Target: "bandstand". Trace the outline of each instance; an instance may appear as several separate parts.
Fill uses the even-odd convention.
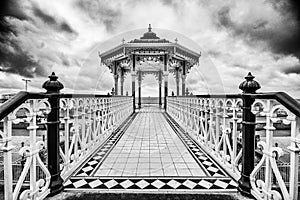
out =
[[[166,98],[168,95],[168,77],[171,72],[175,78],[176,86],[176,95],[180,97],[180,78],[181,80],[181,95],[185,96],[186,80],[187,74],[194,65],[198,65],[201,54],[187,48],[179,44],[177,38],[176,38],[174,42],[158,37],[156,33],[152,32],[151,24],[149,23],[148,32],[144,33],[142,37],[130,41],[126,43],[124,39],[122,40],[122,44],[98,55],[101,59],[101,63],[105,65],[110,69],[114,76],[114,95],[124,95],[124,80],[127,74],[131,73],[132,79],[132,92],[134,108],[136,104],[135,100],[136,78],[138,82],[138,107],[141,108],[141,89],[143,78],[148,74],[153,74],[158,81],[159,91],[159,105],[162,106],[162,84],[164,81],[164,107],[166,110]],[[120,81],[120,93],[119,90],[119,79]]]

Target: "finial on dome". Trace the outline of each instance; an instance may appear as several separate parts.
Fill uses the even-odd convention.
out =
[[[151,32],[152,28],[151,29],[151,24],[149,24],[148,31],[149,32]]]

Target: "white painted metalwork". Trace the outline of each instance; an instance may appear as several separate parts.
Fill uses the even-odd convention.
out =
[[[265,129],[266,133],[266,137],[265,141],[258,141],[258,147],[262,150],[263,156],[254,169],[250,176],[252,190],[251,192],[254,197],[258,199],[278,199],[293,200],[298,199],[299,175],[300,130],[300,119],[275,100],[268,99],[266,100],[256,100],[253,105],[252,111],[256,116],[264,119],[266,123]],[[241,152],[240,141],[241,135],[239,127],[241,122],[242,106],[242,99],[210,98],[192,97],[167,97],[167,111],[170,116],[175,119],[184,130],[211,156],[237,181],[240,176],[240,170],[239,161],[241,157]],[[279,165],[277,161],[283,154],[283,149],[275,145],[273,138],[275,128],[273,122],[280,122],[291,125],[291,130],[290,145],[287,149],[290,151],[289,184],[283,180],[283,176],[279,170]],[[264,180],[258,180],[256,176],[260,170],[264,170]],[[274,177],[277,181],[274,185]]]
[[[81,165],[84,160],[88,159],[91,154],[96,150],[97,150],[102,143],[119,125],[133,113],[133,103],[132,97],[116,97],[112,97],[90,98],[79,98],[61,99],[61,121],[64,125],[64,130],[61,134],[63,139],[64,149],[60,148],[60,154],[63,161],[61,176],[65,180]]]
[[[240,133],[237,129],[237,125],[241,120],[241,99],[210,98],[184,97],[168,97],[167,102],[168,107],[167,111],[170,116],[178,122],[181,126],[193,139],[199,143],[202,148],[220,164],[222,165],[231,176],[238,180],[240,176],[239,165],[239,161],[241,157],[241,147],[238,147],[238,137]]]
[[[265,100],[255,103],[259,104],[262,109],[261,114],[266,116],[266,125],[264,128],[266,131],[266,141],[260,141],[258,144],[262,150],[263,154],[262,158],[253,171],[250,176],[252,190],[251,192],[255,198],[260,199],[278,199],[291,200],[298,199],[298,190],[299,184],[298,175],[299,171],[300,131],[300,121],[298,117],[297,117],[287,109],[273,100]],[[279,170],[279,167],[277,161],[283,154],[283,149],[274,145],[274,141],[273,139],[275,127],[272,124],[276,122],[280,122],[291,125],[291,135],[290,139],[291,143],[288,148],[290,151],[290,169],[289,186],[284,181],[282,175]],[[257,180],[256,176],[260,169],[261,170],[264,165],[265,180]],[[272,183],[272,175],[276,180],[276,184]]]
[[[33,99],[35,100],[29,100],[24,103],[3,119],[4,130],[1,133],[2,138],[1,143],[3,144],[2,149],[4,157],[4,174],[5,200],[12,199],[43,199],[49,194],[50,174],[47,168],[40,158],[39,153],[44,146],[45,145],[43,141],[37,141],[37,131],[38,127],[37,120],[39,118],[43,118],[50,111],[50,107],[48,103],[45,99],[41,100]],[[16,124],[21,123],[26,123],[30,125],[26,128],[29,130],[30,143],[29,146],[25,146],[20,149],[19,154],[25,157],[26,161],[24,167],[15,187],[13,188],[13,182],[12,178],[13,173],[12,168],[12,151],[14,148],[11,143],[13,138],[12,135],[12,123]],[[29,189],[22,188],[26,177],[29,172],[30,178],[30,182]],[[37,177],[36,171],[39,166],[45,175],[45,178]],[[21,189],[23,191],[20,193]]]
[[[3,120],[3,131],[0,131],[0,149],[3,153],[4,161],[4,188],[5,200],[28,199],[36,200],[43,199],[50,193],[49,185],[51,176],[47,168],[47,164],[42,161],[39,154],[43,148],[47,148],[44,143],[37,138],[37,131],[40,124],[46,124],[47,120],[47,115],[50,111],[50,105],[46,99],[30,99],[6,116]],[[102,96],[104,97],[60,98],[60,117],[61,121],[60,130],[60,144],[64,147],[59,149],[62,161],[61,170],[61,176],[65,181],[102,143],[108,137],[133,113],[133,101],[132,97],[116,97]],[[12,165],[13,162],[12,153],[15,147],[11,144],[14,137],[12,134],[13,124],[22,124],[29,132],[30,145],[21,148],[19,154],[25,157],[26,161],[21,174],[14,188],[13,172]],[[24,178],[30,174],[29,189],[24,189],[24,185],[28,185]],[[37,168],[39,168],[44,172],[44,177],[37,177]]]

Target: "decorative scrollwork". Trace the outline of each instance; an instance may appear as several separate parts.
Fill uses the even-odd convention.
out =
[[[237,124],[241,117],[242,116],[237,114],[241,111],[241,100],[237,99],[208,98],[186,97],[167,97],[168,104],[167,111],[181,126],[184,129],[209,152],[217,160],[226,165],[226,168],[234,174],[237,178],[240,176],[238,168],[241,156],[241,148],[238,149],[237,142],[238,135]]]
[[[64,126],[63,139],[64,145],[64,149],[60,148],[60,153],[62,161],[61,170],[62,177],[65,179],[77,168],[87,155],[95,151],[102,142],[133,112],[132,107],[132,97],[103,97],[99,98],[95,97],[89,98],[61,99],[62,110],[61,121]]]

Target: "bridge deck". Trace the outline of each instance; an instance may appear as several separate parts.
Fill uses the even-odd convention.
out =
[[[206,154],[202,150],[190,137],[177,129],[175,125],[162,110],[154,106],[141,108],[121,129],[121,130],[112,135],[99,149],[65,184],[66,190],[104,190],[141,191],[154,190],[161,191],[168,190],[184,191],[193,189],[193,191],[205,190],[206,192],[219,190],[224,191],[236,191],[236,183]]]

